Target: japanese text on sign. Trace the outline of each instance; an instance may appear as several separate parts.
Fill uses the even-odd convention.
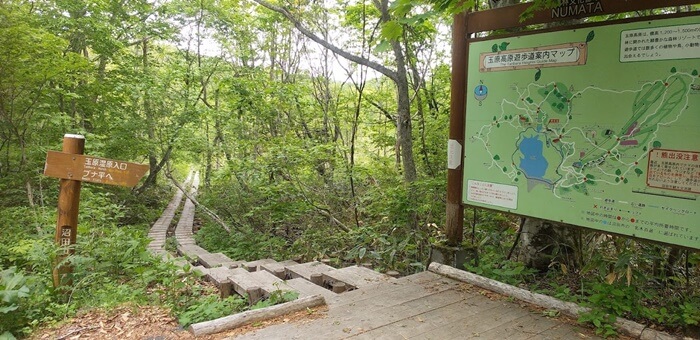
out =
[[[685,59],[696,58],[700,55],[700,24],[683,25],[621,31],[620,50],[620,62],[650,61],[657,60]]]
[[[508,51],[504,51],[489,53],[482,53],[480,57],[480,71],[483,72],[551,67],[581,65],[585,64],[586,60],[586,44],[582,43],[572,43],[552,46],[546,46]]]
[[[516,186],[493,183],[475,180],[469,180],[467,190],[468,201],[478,202],[510,209],[517,209],[518,187]]]
[[[110,171],[114,170],[121,171],[126,171],[128,168],[128,163],[105,159],[85,157],[84,167],[81,179],[82,181],[100,182],[103,180],[113,181],[114,179]]]
[[[68,154],[60,152],[50,151],[47,154],[47,160],[44,171],[45,175],[52,177],[98,183],[106,184],[119,185],[131,187],[135,186],[142,177],[148,170],[150,166],[140,164],[75,154]]]
[[[69,246],[71,243],[71,228],[68,226],[63,226],[61,229],[60,239],[59,244],[62,246]]]
[[[696,152],[655,149],[649,153],[649,161],[647,177],[647,185],[656,188],[695,193],[700,193],[700,153]]]

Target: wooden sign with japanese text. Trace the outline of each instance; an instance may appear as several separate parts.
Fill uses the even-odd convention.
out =
[[[136,185],[149,169],[149,165],[145,165],[78,154],[71,154],[54,151],[48,151],[44,172],[46,176],[80,181],[123,186],[132,187]]]

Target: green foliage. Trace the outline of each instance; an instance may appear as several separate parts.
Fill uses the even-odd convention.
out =
[[[577,322],[585,323],[589,323],[593,325],[596,329],[596,334],[606,337],[613,337],[617,335],[616,327],[615,329],[614,324],[616,320],[616,317],[601,310],[594,309],[590,312],[586,313],[582,313]]]
[[[402,27],[398,22],[394,21],[390,21],[383,24],[382,28],[382,32],[381,30],[382,36],[383,36],[390,40],[396,40],[402,36],[403,34],[403,29]]]
[[[263,308],[295,300],[298,298],[298,292],[288,291],[277,289],[270,293],[270,296],[263,300],[259,301],[249,308],[252,310]]]
[[[488,258],[480,260],[482,261],[479,266],[468,265],[466,269],[479,275],[491,278],[498,281],[513,285],[517,285],[529,281],[537,271],[531,268],[527,268],[523,263],[517,262],[503,262],[499,263],[487,262]]]
[[[222,300],[218,297],[214,295],[209,295],[190,305],[179,315],[178,320],[182,327],[187,327],[192,324],[204,321],[212,320],[240,312],[246,307],[245,300],[235,296],[230,296]]]
[[[12,332],[17,331],[16,327],[20,324],[21,318],[21,314],[17,311],[20,307],[21,300],[28,298],[31,289],[26,285],[27,279],[23,274],[15,272],[17,268],[13,267],[8,269],[0,271],[0,315],[2,315],[2,322],[0,322],[0,333],[4,337],[12,337]]]
[[[215,302],[216,292],[199,284],[197,278],[193,273],[183,276],[177,273],[178,267],[153,258],[146,249],[148,242],[145,225],[119,225],[130,211],[120,204],[119,196],[84,185],[81,200],[81,214],[75,254],[66,259],[75,267],[71,277],[74,283],[67,295],[71,299],[65,300],[66,295],[53,290],[51,272],[55,255],[60,250],[53,244],[53,234],[55,227],[55,208],[16,208],[0,210],[0,218],[9,232],[0,234],[0,268],[12,268],[1,271],[0,280],[0,312],[0,333],[7,332],[20,336],[28,335],[34,327],[72,316],[79,310],[90,308],[109,308],[126,303],[162,305],[172,310],[175,315],[192,318],[191,311],[227,311],[240,310],[244,302],[241,298]],[[135,201],[129,204],[138,211],[149,211],[147,215],[153,214],[143,201],[141,206]]]
[[[479,252],[479,257],[478,262],[472,262],[465,264],[466,269],[477,274],[510,284],[515,285],[530,281],[534,278],[535,270],[528,268],[521,262],[506,260],[509,245],[514,239],[514,233],[510,226],[510,222],[506,216],[497,213],[483,212],[478,216],[479,220],[479,227],[475,229],[474,244],[469,243],[465,246],[471,247],[476,246]]]

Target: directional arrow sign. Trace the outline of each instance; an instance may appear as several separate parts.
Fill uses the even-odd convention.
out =
[[[48,151],[44,172],[46,176],[79,181],[131,187],[134,187],[149,169],[148,165],[133,163],[78,154],[73,154],[54,151]]]

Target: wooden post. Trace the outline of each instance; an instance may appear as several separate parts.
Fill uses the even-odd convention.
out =
[[[467,39],[467,12],[455,14],[452,29],[452,71],[448,152],[446,219],[446,233],[448,246],[459,246],[463,240],[464,209],[462,205],[463,171],[463,145],[465,133],[466,86],[467,72],[466,68],[468,48]]]
[[[80,179],[82,175],[83,174],[70,174],[76,179],[61,179],[59,183],[60,189],[58,200],[58,215],[55,236],[55,242],[62,247],[67,247],[65,252],[58,254],[53,272],[53,277],[54,287],[57,288],[64,284],[70,286],[73,281],[67,275],[71,274],[73,270],[72,265],[67,263],[61,264],[67,256],[71,255],[74,251],[73,246],[76,242],[81,183]],[[64,137],[62,151],[65,153],[82,155],[84,152],[85,138],[81,135],[66,134]]]

